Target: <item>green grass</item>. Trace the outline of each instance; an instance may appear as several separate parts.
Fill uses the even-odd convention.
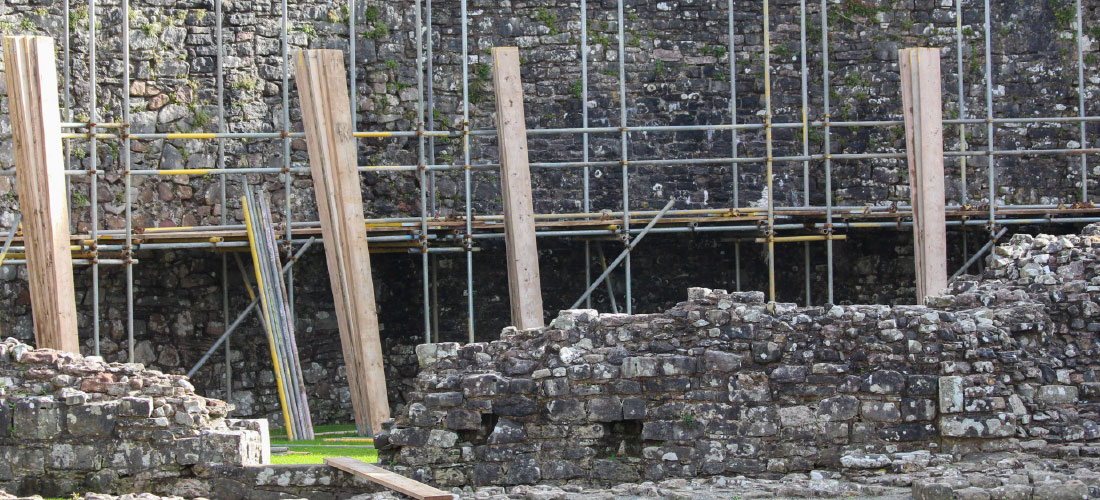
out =
[[[319,425],[314,427],[315,434],[327,433],[324,435],[318,435],[312,440],[297,440],[291,441],[287,439],[287,435],[285,429],[281,428],[271,429],[269,433],[272,445],[299,444],[322,444],[324,438],[350,437],[354,437],[356,433],[356,427],[352,424],[347,425]],[[338,432],[342,435],[329,434],[328,433]]]
[[[273,454],[271,458],[272,464],[277,465],[306,464],[322,464],[326,457],[349,457],[356,458],[369,463],[376,463],[378,459],[377,450],[369,446],[350,446],[337,443],[323,443],[325,438],[355,437],[356,429],[354,425],[320,425],[314,427],[314,433],[340,433],[339,435],[333,434],[318,435],[312,440],[288,440],[285,429],[271,429],[270,434],[271,446],[304,445],[310,446],[295,446],[289,447],[289,454]]]
[[[274,465],[307,464],[322,464],[325,458],[332,457],[347,457],[356,458],[368,463],[378,463],[378,451],[371,447],[354,447],[314,446],[296,447],[290,448],[290,454],[273,454],[270,462]]]

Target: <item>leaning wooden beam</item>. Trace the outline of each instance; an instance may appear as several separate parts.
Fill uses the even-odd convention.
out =
[[[19,205],[22,212],[29,286],[36,343],[39,348],[51,348],[79,354],[79,345],[70,242],[69,222],[61,136],[54,43],[50,37],[20,36],[4,38],[4,58],[14,149]]]
[[[323,237],[327,263],[357,427],[362,435],[380,430],[381,424],[390,417],[370,262],[357,163],[357,159],[342,52],[338,50],[308,50],[299,52],[297,59],[296,78]]]
[[[923,304],[926,296],[938,294],[947,286],[946,235],[943,152],[943,126],[942,122],[940,57],[939,48],[912,48],[899,50],[899,66],[901,75],[908,164],[914,224],[914,248],[917,291],[917,304]]]
[[[377,466],[349,457],[331,457],[324,459],[325,464],[338,469],[407,495],[419,500],[452,500],[455,496],[431,486],[400,475]]]
[[[532,196],[519,57],[517,47],[497,47],[492,49],[494,90],[496,99],[497,124],[501,169],[501,185],[504,210],[506,252],[511,310],[513,325],[520,329],[538,328],[544,326],[543,308]]]

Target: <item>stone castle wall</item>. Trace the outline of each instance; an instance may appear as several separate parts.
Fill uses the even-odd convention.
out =
[[[1094,441],[1100,437],[1096,407],[1100,397],[1096,343],[1100,321],[1100,227],[1090,225],[1080,236],[1018,236],[996,249],[983,280],[962,279],[928,306],[859,305],[806,308],[784,303],[764,304],[763,294],[690,289],[689,300],[664,313],[632,316],[600,314],[587,310],[565,311],[545,329],[505,333],[500,341],[471,344],[426,344],[416,348],[422,369],[406,410],[376,443],[384,449],[382,457],[402,465],[410,473],[444,485],[510,485],[577,480],[610,483],[708,475],[785,473],[823,468],[904,470],[926,466],[932,455],[1043,448],[1048,444]]]
[[[44,349],[36,350],[11,338],[0,342],[0,489],[13,493],[58,496],[87,491],[115,493],[146,491],[188,496],[201,483],[195,479],[195,467],[260,465],[269,462],[267,420],[237,420],[225,418],[231,408],[223,402],[198,396],[185,377],[146,370],[140,364],[108,364],[99,359]]]
[[[735,55],[728,51],[726,2],[640,2],[626,0],[627,102],[630,125],[729,123],[730,63],[737,63],[738,121],[752,123],[763,106],[760,2],[735,0]],[[218,131],[213,2],[140,0],[123,16],[117,0],[97,1],[97,78],[100,121],[119,120],[123,92],[130,93],[135,132]],[[858,1],[830,5],[833,120],[899,117],[894,49],[908,45],[944,45],[945,110],[957,109],[953,7],[935,2]],[[502,5],[479,0],[470,2],[471,127],[491,128],[493,106],[486,71],[490,45],[521,45],[529,128],[580,126],[578,6],[557,0]],[[135,271],[136,360],[167,373],[185,373],[225,328],[220,297],[220,256],[194,251],[141,251]],[[1075,47],[1065,5],[1034,2],[993,7],[995,106],[997,116],[1076,115],[1075,64]],[[411,130],[415,120],[414,2],[382,3],[367,1],[356,7],[357,105],[360,130]],[[278,2],[224,2],[226,131],[269,132],[282,129],[281,7]],[[732,238],[713,234],[652,235],[633,252],[635,311],[661,311],[675,304],[687,286],[734,289]],[[350,421],[350,408],[322,252],[316,247],[298,265],[295,276],[297,323],[317,422]],[[837,303],[892,303],[912,301],[911,243],[908,233],[855,233],[836,245]],[[420,277],[419,260],[407,255],[373,255],[391,392],[399,406],[416,370],[412,345],[421,339],[420,289],[406,284]],[[192,381],[204,395],[230,400],[239,416],[273,417],[278,411],[269,356],[259,324],[251,318],[233,339],[233,397],[225,392],[226,361],[220,352]],[[135,228],[220,223],[222,195],[218,176],[135,177],[132,194]],[[72,31],[70,102],[74,121],[89,116],[88,11],[85,5],[43,4],[14,0],[0,4],[0,32],[49,34],[61,41],[66,18]],[[631,167],[633,209],[655,208],[672,196],[688,200],[677,208],[731,207],[733,171],[729,165],[671,167]],[[1006,204],[1076,200],[1077,157],[998,157],[998,195]],[[615,3],[589,2],[590,124],[615,127],[618,117]],[[458,10],[436,5],[432,24],[436,129],[455,129],[462,120]],[[797,121],[801,115],[797,2],[773,2],[773,98],[777,121]],[[896,160],[833,161],[835,202],[843,204],[904,202],[908,196],[904,165]],[[508,317],[503,245],[486,241],[474,258],[477,339],[495,339]],[[577,240],[542,239],[540,249],[543,273],[547,317],[571,303],[584,290],[583,253]],[[346,13],[337,2],[289,2],[289,48],[349,48]],[[730,134],[695,132],[629,134],[631,158],[694,158],[730,154]],[[141,170],[218,167],[214,141],[133,141],[132,166]],[[419,180],[403,173],[372,173],[361,176],[367,215],[372,217],[419,214]],[[439,255],[441,341],[466,339],[465,256]],[[124,277],[120,267],[101,267],[101,353],[110,361],[125,360]],[[106,139],[97,147],[97,209],[102,227],[121,229],[125,196],[118,144]],[[6,265],[0,269],[0,330],[29,343],[33,338],[24,268]],[[964,96],[970,116],[984,116],[984,82],[981,76],[982,11],[968,2],[964,7]],[[581,170],[535,168],[532,179],[538,211],[574,211],[581,206]],[[251,175],[247,182],[268,192],[278,221],[289,196],[295,222],[316,218],[309,175],[294,176],[289,193],[278,175]],[[1029,124],[998,129],[998,147],[1072,147],[1077,127]],[[892,129],[834,129],[833,152],[902,151],[900,127]],[[283,166],[281,140],[227,140],[225,167]],[[415,164],[416,140],[395,138],[360,140],[360,164]],[[777,257],[781,300],[804,303],[802,247],[780,246]],[[809,119],[821,119],[819,7],[809,2]],[[580,137],[531,135],[532,161],[579,160]],[[591,169],[592,210],[620,209],[620,169]],[[461,173],[440,172],[433,197],[441,215],[454,215],[464,203]],[[474,171],[472,191],[475,214],[499,213],[499,181],[491,172]],[[777,164],[776,200],[782,205],[802,204],[802,164]],[[82,345],[86,354],[93,353],[90,270],[76,269]],[[88,231],[91,191],[87,176],[70,176],[73,232]],[[760,248],[746,243],[741,245],[743,290],[763,289],[767,282]],[[763,199],[762,164],[739,166],[740,207]],[[14,177],[0,176],[0,228],[9,226],[17,210]],[[13,167],[5,91],[0,87],[0,169]],[[619,160],[618,135],[591,134],[592,160]],[[131,24],[131,85],[122,84],[119,35],[123,17]],[[976,204],[986,192],[983,158],[970,159],[968,194]],[[474,163],[496,161],[495,138],[473,136],[470,149]],[[823,303],[825,263],[816,247],[812,256],[813,304]],[[800,137],[790,129],[775,129],[776,154],[801,153]],[[230,316],[247,304],[233,262],[229,262]],[[227,176],[228,222],[239,221],[240,177]],[[90,168],[90,152],[83,141],[69,141],[69,169]],[[461,161],[460,141],[438,139],[436,163]],[[824,203],[822,164],[810,162],[811,203]],[[743,132],[738,154],[762,156],[763,135]],[[948,160],[948,201],[961,201],[957,161]],[[293,167],[307,167],[303,142],[291,142]],[[971,149],[984,147],[984,126],[966,129]],[[300,121],[293,80],[289,85],[291,129]],[[1094,32],[1085,31],[1085,59],[1095,58]],[[951,255],[962,263],[958,233],[951,233]],[[595,308],[611,310],[603,289],[594,294]],[[1096,19],[1098,4],[1084,1],[1084,19]],[[822,137],[810,134],[810,153],[820,152]],[[624,291],[620,273],[613,275],[620,307]],[[1088,65],[1085,92],[1097,91]],[[976,231],[970,234],[970,252],[982,243]],[[609,256],[622,248],[604,241]],[[947,127],[949,148],[958,131]]]

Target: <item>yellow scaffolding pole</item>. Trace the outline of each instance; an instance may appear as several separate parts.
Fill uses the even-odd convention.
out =
[[[284,390],[279,361],[276,349],[272,326],[268,318],[268,313],[260,314],[263,318],[274,367],[274,373],[277,380],[277,389],[288,437],[291,441],[295,438]],[[263,311],[267,311],[268,305],[263,288],[263,284],[260,274],[259,259],[256,253],[256,237],[252,226],[247,202],[242,197],[242,205],[251,254],[257,278],[257,284],[259,288]],[[249,285],[248,290],[250,299],[254,300],[255,296]]]

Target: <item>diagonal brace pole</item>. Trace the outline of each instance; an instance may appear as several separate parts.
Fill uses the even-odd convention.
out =
[[[631,251],[645,236],[675,203],[676,199],[671,199],[654,217],[643,229],[636,237],[632,239],[626,248],[611,262],[600,276],[592,282],[588,288],[577,301],[573,303],[570,309],[575,309],[598,287],[623,260],[629,255]]]
[[[17,233],[22,217],[22,213],[17,213],[6,240],[0,253],[0,266],[3,263],[14,238]]]
[[[961,275],[972,265],[976,262],[1007,232],[1008,228],[1003,226],[1000,231],[980,249],[958,270],[948,279],[948,283],[952,282]]]
[[[228,327],[214,344],[207,351],[187,374],[187,377],[191,377],[206,363],[213,353],[228,337],[247,317],[256,307],[260,301],[259,297],[255,297],[251,302]],[[317,238],[310,238],[293,256],[281,269],[281,274],[286,274],[304,253],[314,242]]]

